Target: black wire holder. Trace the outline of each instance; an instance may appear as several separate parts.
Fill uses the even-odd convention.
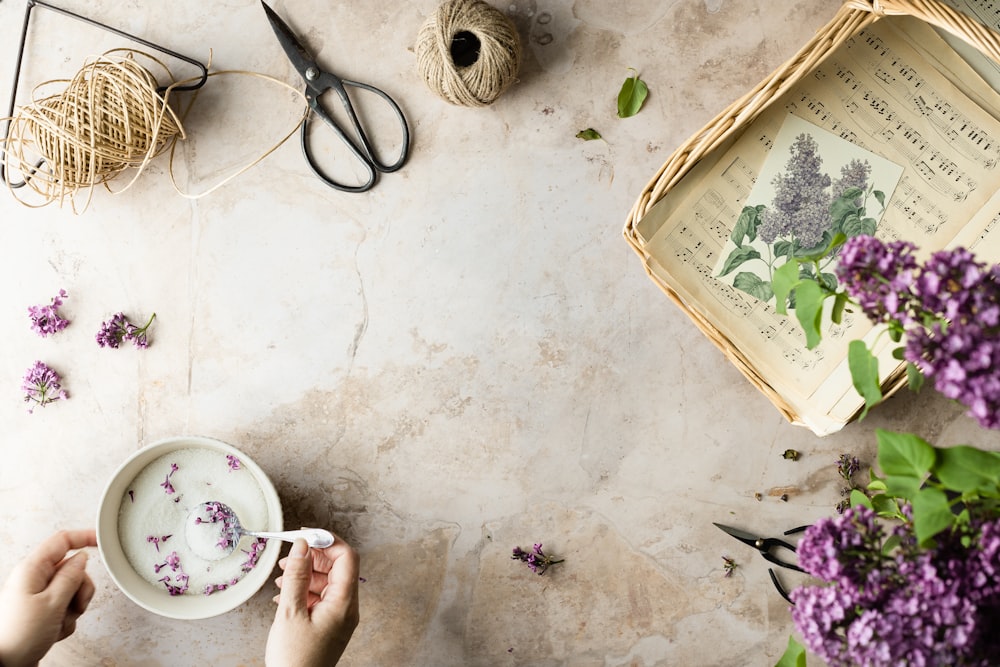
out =
[[[114,34],[175,59],[191,64],[201,72],[199,79],[193,83],[174,87],[174,91],[192,91],[201,88],[208,79],[208,67],[199,61],[144,39],[90,18],[55,6],[42,0],[27,0],[14,74],[9,105],[4,121],[3,136],[0,140],[0,154],[5,150],[10,125],[14,110],[28,30],[33,9],[37,6]],[[4,160],[0,158],[0,181],[6,183],[8,187],[15,189],[25,186],[31,175],[40,168],[45,160],[40,160],[20,183],[11,183],[5,172]],[[159,86],[156,93],[162,94],[170,86]]]

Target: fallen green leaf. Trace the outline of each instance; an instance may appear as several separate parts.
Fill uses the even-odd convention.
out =
[[[617,99],[618,115],[621,119],[636,115],[640,109],[648,94],[648,88],[645,82],[640,79],[637,71],[633,68],[629,68],[633,75],[625,80],[622,86]]]
[[[576,138],[581,139],[586,141],[602,139],[602,135],[592,128],[588,128],[580,131],[576,134]]]

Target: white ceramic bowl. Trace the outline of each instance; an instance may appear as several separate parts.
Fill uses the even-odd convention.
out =
[[[268,580],[279,557],[282,542],[272,539],[260,554],[256,566],[235,584],[224,590],[205,595],[198,591],[192,591],[188,594],[171,596],[165,588],[152,584],[135,571],[125,554],[119,537],[119,511],[133,481],[147,466],[162,456],[184,449],[207,449],[225,455],[236,456],[241,462],[241,472],[251,473],[262,492],[267,507],[268,523],[266,527],[246,526],[256,530],[279,531],[283,529],[282,511],[279,497],[273,485],[261,468],[244,453],[225,443],[207,437],[183,436],[158,441],[134,453],[116,470],[103,491],[97,516],[97,532],[99,553],[112,579],[127,597],[143,608],[165,617],[188,620],[202,619],[225,613],[241,605],[259,591]],[[225,486],[225,476],[220,476],[219,484]],[[217,500],[219,498],[204,498],[197,501]]]

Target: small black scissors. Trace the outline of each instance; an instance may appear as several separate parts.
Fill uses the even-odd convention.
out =
[[[796,546],[781,539],[760,537],[746,532],[742,530],[717,523],[712,524],[747,545],[757,549],[764,559],[778,566],[801,572],[805,572],[798,565],[782,560],[770,552],[774,549],[780,547],[792,552],[796,552]],[[768,572],[773,583],[781,596],[788,602],[792,602],[778,580],[773,568],[769,568]],[[805,530],[808,526],[801,526],[784,532],[785,536]]]
[[[359,185],[347,185],[335,181],[326,175],[316,163],[309,147],[308,136],[308,116],[303,123],[300,134],[303,154],[314,173],[330,187],[347,192],[363,192],[372,188],[376,182],[378,172],[388,173],[400,169],[408,157],[409,143],[409,131],[405,118],[396,102],[384,92],[368,84],[343,79],[321,69],[288,26],[265,2],[260,0],[278,40],[289,59],[306,83],[305,96],[310,109],[334,131],[363,165],[367,180]],[[402,126],[402,146],[398,160],[391,164],[384,164],[378,158],[358,118],[344,86],[352,86],[378,95],[388,103]],[[351,139],[319,102],[319,97],[329,90],[334,90],[341,100],[360,143],[360,147]]]

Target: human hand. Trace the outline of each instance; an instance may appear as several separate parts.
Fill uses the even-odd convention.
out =
[[[34,667],[55,643],[74,633],[77,618],[83,614],[94,594],[95,587],[85,570],[87,552],[79,551],[67,558],[70,550],[97,546],[96,533],[92,529],[57,532],[39,544],[29,555],[16,565],[0,591],[0,663],[5,667]]]
[[[358,582],[359,557],[351,547],[338,537],[333,545],[325,549],[309,549],[303,539],[294,542],[287,557],[278,562],[284,574],[275,581],[281,592],[277,598],[278,608],[266,642],[265,663],[273,667],[333,667],[342,655],[359,620]]]

